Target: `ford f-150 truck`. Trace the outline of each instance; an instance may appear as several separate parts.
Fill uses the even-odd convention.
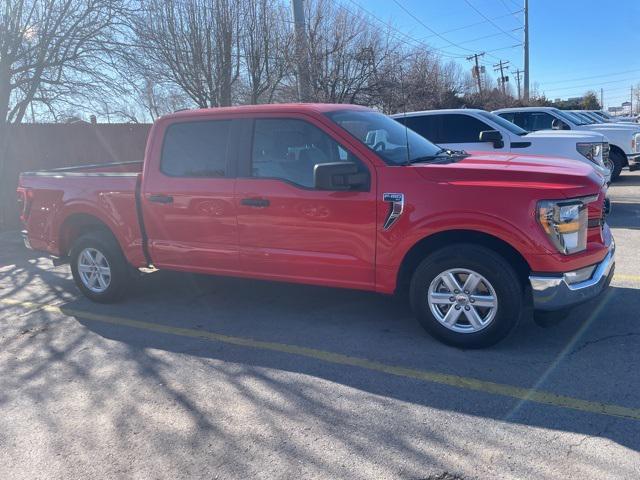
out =
[[[599,132],[607,138],[610,146],[609,157],[613,166],[612,181],[616,180],[624,167],[628,167],[632,172],[640,167],[640,125],[635,124],[609,123],[600,124],[583,119],[570,112],[552,107],[516,107],[497,110],[492,112],[514,123],[527,131],[535,131],[549,129]]]
[[[490,151],[509,153],[529,154],[570,158],[589,164],[610,183],[612,169],[609,158],[609,146],[604,135],[596,132],[545,131],[529,132],[495,114],[479,109],[446,109],[395,114],[392,117],[434,143],[445,148],[457,150]]]
[[[21,174],[18,188],[27,245],[69,262],[78,288],[93,301],[113,302],[125,292],[132,270],[144,267],[361,289],[389,294],[407,290],[417,318],[430,333],[445,342],[462,347],[485,347],[508,335],[530,303],[540,311],[561,311],[596,296],[607,287],[614,270],[614,240],[604,219],[607,209],[605,181],[588,165],[574,160],[482,152],[470,154],[446,151],[388,117],[367,108],[347,105],[301,104],[222,108],[180,112],[158,119],[150,132],[144,162],[83,167]],[[371,143],[370,139],[385,137],[387,143]]]

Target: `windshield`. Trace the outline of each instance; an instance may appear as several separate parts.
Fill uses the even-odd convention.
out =
[[[593,115],[594,114],[606,120],[610,120],[611,118],[611,116],[601,111],[593,111]]]
[[[492,121],[500,126],[505,129],[516,135],[523,136],[528,134],[528,132],[515,124],[495,114],[484,111],[480,111],[479,114],[489,120]]]
[[[588,112],[586,111],[581,113],[584,115],[585,115],[593,120],[594,122],[599,123],[603,123],[604,120],[592,112]]]
[[[585,125],[589,123],[584,120],[569,113],[571,112],[555,109],[554,108],[554,112],[564,121],[569,123],[570,126],[572,124],[577,125]]]
[[[426,158],[435,157],[443,153],[443,149],[387,116],[373,111],[343,110],[326,113],[330,119],[359,140],[378,155],[387,163],[394,165],[401,165],[415,162]]]
[[[596,123],[594,119],[593,119],[588,115],[582,112],[576,111],[569,112],[590,124]]]

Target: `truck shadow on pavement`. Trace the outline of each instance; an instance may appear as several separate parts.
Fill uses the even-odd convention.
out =
[[[462,414],[466,427],[477,422],[475,443],[484,442],[486,450],[507,451],[525,467],[532,461],[522,430],[489,432],[480,420],[488,418],[510,425],[535,427],[609,439],[636,452],[640,451],[639,421],[548,406],[285,353],[238,346],[90,320],[74,312],[88,312],[232,336],[311,348],[401,366],[540,390],[581,399],[639,409],[637,371],[640,358],[640,322],[638,289],[615,287],[603,298],[577,308],[567,320],[546,330],[526,319],[509,338],[489,350],[467,351],[447,347],[430,338],[415,321],[407,305],[397,299],[369,293],[326,288],[159,272],[143,279],[122,304],[97,305],[76,296],[66,267],[45,268],[47,260],[25,250],[15,253],[9,248],[0,254],[0,266],[13,265],[1,274],[0,297],[60,305],[70,316],[62,317],[43,311],[27,312],[18,331],[0,334],[0,350],[11,351],[11,360],[0,363],[0,407],[18,400],[37,405],[36,421],[49,436],[53,451],[66,451],[68,435],[78,435],[90,442],[101,436],[101,422],[107,422],[125,451],[136,434],[146,439],[148,452],[168,465],[189,469],[191,449],[215,452],[217,461],[230,462],[240,474],[252,475],[239,452],[245,449],[246,436],[253,432],[252,421],[269,431],[268,437],[258,436],[254,440],[292,463],[306,462],[338,477],[342,471],[304,447],[309,440],[295,433],[309,423],[321,427],[332,440],[364,455],[373,455],[382,444],[386,462],[429,462],[429,452],[454,451],[461,455],[474,455],[466,430],[453,419],[446,437],[421,416],[423,406],[445,417]],[[607,470],[607,459],[574,449],[570,460]],[[60,417],[71,389],[84,399],[82,406]],[[619,478],[632,478],[635,473],[621,468]],[[171,419],[157,415],[157,410],[171,412]],[[371,414],[379,416],[380,423],[371,423]],[[400,432],[389,421],[401,421]],[[239,429],[228,427],[238,421]]]
[[[163,272],[148,279],[124,305],[94,306],[83,299],[65,305],[70,310],[84,310],[176,327],[208,331],[240,337],[323,350],[411,368],[427,370],[528,388],[538,384],[538,389],[581,399],[638,408],[637,372],[640,331],[639,317],[630,318],[628,311],[638,311],[640,300],[636,289],[614,287],[604,299],[581,306],[565,321],[551,328],[543,329],[527,320],[505,341],[489,350],[465,351],[447,347],[428,337],[416,323],[406,305],[392,298],[366,293],[244,280],[209,278]],[[79,316],[75,319],[97,335],[125,344],[138,373],[145,380],[161,381],[169,360],[159,370],[147,349],[173,352],[215,361],[215,369],[221,368],[220,361],[243,373],[239,376],[257,375],[274,398],[282,398],[311,412],[325,410],[323,416],[332,414],[330,398],[319,401],[266,373],[265,368],[298,373],[375,394],[383,404],[386,397],[441,410],[588,435],[604,436],[636,451],[640,451],[639,422],[552,407],[384,374],[379,372],[333,364],[279,352],[265,351],[86,320]],[[206,416],[198,413],[195,401],[179,397],[185,409],[193,413],[201,428],[213,428]],[[257,399],[255,406],[268,419],[270,402]],[[253,394],[243,387],[250,399]]]

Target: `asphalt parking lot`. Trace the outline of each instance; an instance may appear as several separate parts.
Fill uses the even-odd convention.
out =
[[[579,307],[562,323],[544,328],[526,320],[507,340],[488,350],[464,351],[447,347],[426,336],[407,307],[396,299],[360,292],[159,272],[146,277],[120,305],[95,305],[80,296],[72,283],[68,266],[54,268],[49,260],[23,248],[15,232],[0,234],[0,479],[43,478],[293,478],[405,479],[448,478],[636,479],[640,474],[640,172],[626,173],[609,191],[614,207],[609,219],[618,246],[616,275],[611,288],[600,300]]]

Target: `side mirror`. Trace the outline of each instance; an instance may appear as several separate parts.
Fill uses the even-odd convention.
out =
[[[500,132],[496,130],[489,130],[485,131],[481,131],[479,135],[479,141],[483,143],[492,143],[495,148],[504,148],[504,143],[503,138]]]
[[[314,167],[314,187],[319,190],[341,191],[350,190],[365,190],[369,188],[369,173],[358,173],[358,166],[353,162],[333,162],[331,163],[316,164]]]

